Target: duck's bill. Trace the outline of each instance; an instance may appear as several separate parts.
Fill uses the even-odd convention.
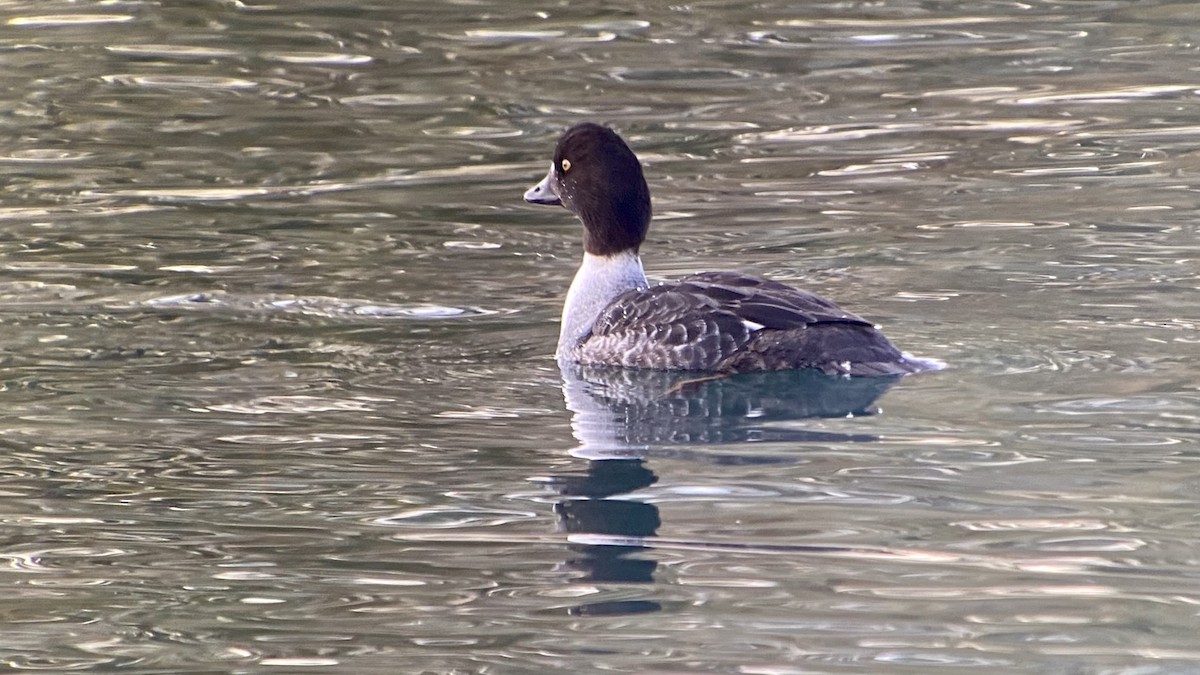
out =
[[[524,193],[524,200],[530,203],[545,205],[561,205],[561,200],[552,190],[553,170],[553,166],[545,177],[537,184]]]

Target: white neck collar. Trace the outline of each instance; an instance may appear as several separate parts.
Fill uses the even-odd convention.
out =
[[[560,333],[556,356],[561,364],[577,361],[576,352],[580,340],[589,332],[600,313],[620,294],[632,289],[645,289],[648,285],[640,258],[634,251],[628,251],[608,256],[603,256],[586,253],[567,294],[563,309]]]

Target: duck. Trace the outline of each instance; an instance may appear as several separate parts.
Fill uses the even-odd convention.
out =
[[[548,173],[523,195],[530,204],[564,206],[583,224],[583,257],[565,296],[555,357],[560,366],[613,366],[626,368],[694,372],[725,376],[746,372],[811,369],[833,376],[897,376],[937,368],[936,361],[917,358],[898,350],[873,323],[816,294],[777,281],[732,271],[703,272],[655,285],[648,283],[639,251],[653,218],[650,193],[639,158],[615,130],[587,121],[570,127],[558,139]]]

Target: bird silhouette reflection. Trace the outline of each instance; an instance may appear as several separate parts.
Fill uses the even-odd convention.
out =
[[[656,505],[622,496],[652,485],[659,479],[646,462],[658,458],[679,458],[716,465],[794,462],[784,455],[750,453],[745,444],[760,442],[809,444],[820,443],[871,442],[879,439],[872,434],[845,434],[807,429],[797,422],[808,419],[876,414],[875,403],[899,377],[832,377],[811,369],[752,373],[706,380],[695,373],[575,366],[562,369],[564,401],[572,414],[572,428],[578,444],[570,453],[588,463],[579,471],[532,479],[562,495],[554,507],[560,527],[567,533],[573,555],[565,564],[579,583],[651,583],[658,562],[644,555],[662,522]],[[623,614],[660,610],[656,600],[631,600],[622,598],[589,603],[571,608],[573,614]]]

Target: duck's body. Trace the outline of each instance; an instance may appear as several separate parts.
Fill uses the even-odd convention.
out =
[[[557,352],[558,362],[721,373],[814,368],[829,374],[875,376],[905,374],[930,369],[931,363],[902,354],[868,321],[817,295],[774,281],[734,272],[705,272],[655,286],[648,285],[638,252],[650,221],[650,199],[639,161],[613,130],[587,122],[569,129],[559,142],[552,167],[544,180],[525,194],[527,202],[564,205],[579,216],[585,225],[585,256],[566,297]]]

